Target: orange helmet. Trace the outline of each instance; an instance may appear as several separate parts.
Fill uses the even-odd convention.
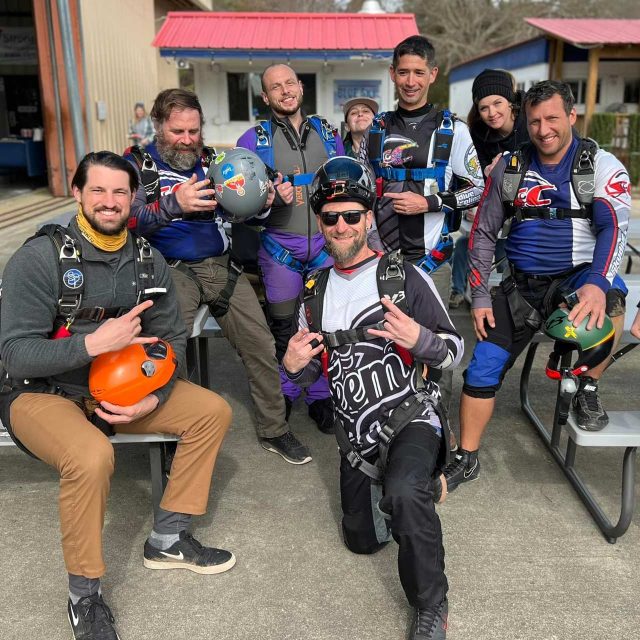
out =
[[[92,363],[89,374],[89,391],[96,400],[109,402],[121,406],[131,406],[164,385],[171,379],[177,365],[177,359],[170,343],[160,340],[156,343],[144,344],[132,344],[118,351],[105,353],[96,357]]]

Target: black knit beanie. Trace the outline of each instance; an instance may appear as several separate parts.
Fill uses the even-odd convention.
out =
[[[482,99],[491,95],[499,95],[504,97],[510,102],[514,102],[514,92],[512,79],[508,73],[499,70],[485,69],[474,80],[472,87],[472,94],[473,102],[477,104]]]

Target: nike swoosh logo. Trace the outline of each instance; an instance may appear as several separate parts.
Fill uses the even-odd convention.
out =
[[[175,559],[178,560],[183,560],[184,556],[182,552],[180,552],[177,554],[172,554],[162,551],[161,552],[162,554],[169,558]]]
[[[477,462],[476,460],[473,467],[469,469],[464,471],[464,478],[467,479],[473,474],[477,466]]]
[[[71,604],[70,608],[72,617],[72,622],[74,627],[78,626],[79,621],[79,617],[75,613],[73,604]]]

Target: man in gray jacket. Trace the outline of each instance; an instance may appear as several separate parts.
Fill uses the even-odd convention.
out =
[[[155,569],[185,568],[198,573],[212,574],[226,571],[236,563],[232,552],[202,546],[187,530],[192,516],[206,512],[213,468],[220,445],[231,420],[231,408],[220,396],[172,376],[169,382],[129,406],[94,401],[89,394],[89,370],[94,357],[138,344],[149,345],[161,339],[171,345],[180,364],[185,358],[186,336],[168,266],[159,252],[150,252],[149,245],[126,230],[131,204],[139,183],[136,171],[126,160],[110,152],[89,153],[81,162],[72,181],[74,195],[79,204],[78,214],[66,229],[32,238],[12,256],[4,272],[0,346],[0,355],[6,371],[0,404],[3,422],[21,447],[56,469],[60,475],[59,503],[64,561],[69,575],[68,617],[76,640],[118,640],[112,613],[102,597],[100,578],[105,571],[102,549],[102,531],[115,454],[105,431],[120,433],[167,433],[180,438],[168,483],[144,549],[144,566]],[[54,240],[63,242],[61,248],[54,247]]]

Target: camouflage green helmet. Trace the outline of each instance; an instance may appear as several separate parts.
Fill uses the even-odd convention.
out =
[[[591,316],[586,316],[579,326],[575,327],[568,317],[570,311],[565,308],[557,308],[547,319],[544,325],[544,333],[555,341],[554,348],[547,367],[547,376],[552,371],[557,370],[557,365],[562,355],[572,350],[577,350],[578,358],[572,369],[573,373],[577,375],[595,367],[603,362],[610,355],[613,346],[615,331],[613,324],[609,316],[605,316],[602,328],[593,327],[590,331],[586,327]]]

